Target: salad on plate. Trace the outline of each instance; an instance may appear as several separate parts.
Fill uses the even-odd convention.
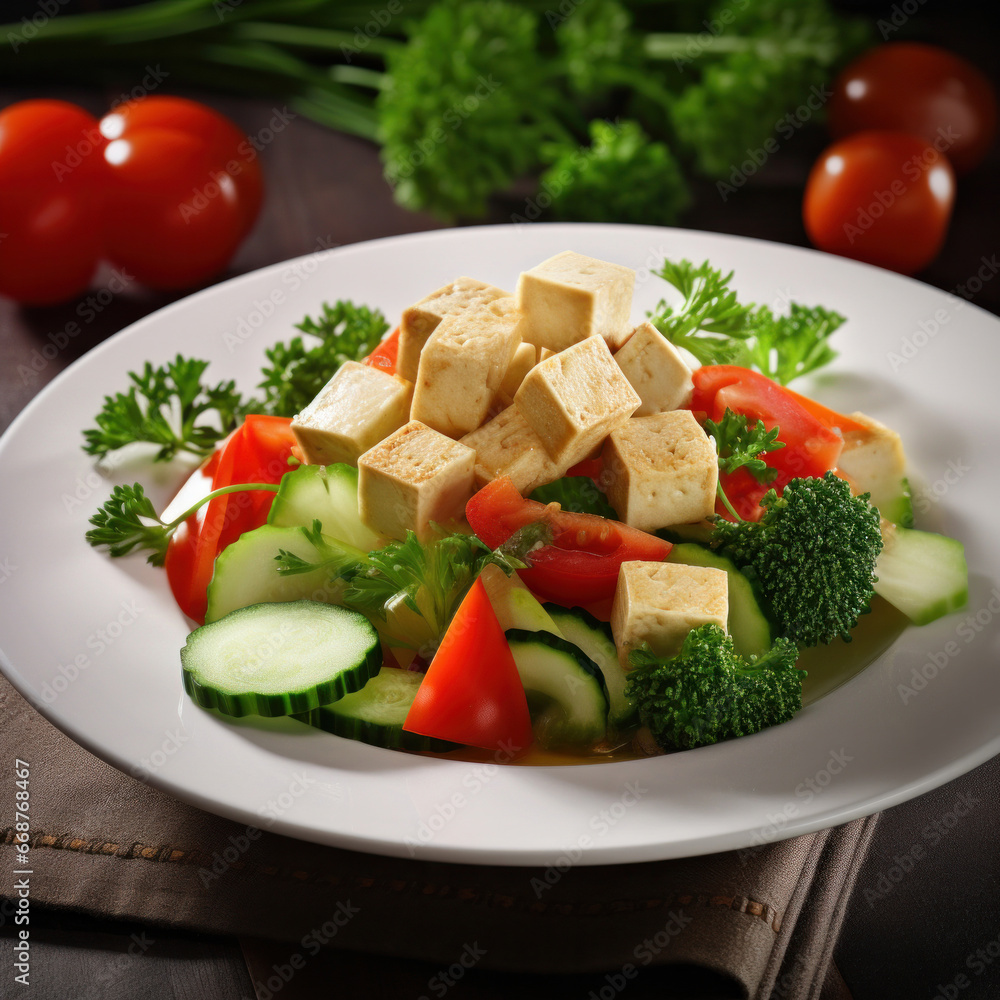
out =
[[[179,655],[183,686],[198,705],[226,716],[289,716],[339,736],[404,751],[529,763],[582,762],[656,755],[745,736],[789,720],[808,700],[872,660],[906,624],[923,625],[966,604],[969,576],[960,542],[915,528],[900,435],[863,413],[841,414],[787,387],[835,358],[830,339],[845,318],[823,307],[792,303],[787,314],[739,301],[728,276],[706,263],[665,261],[657,274],[674,290],[637,327],[631,320],[635,272],[567,250],[519,274],[515,294],[473,278],[459,277],[407,308],[393,332],[379,311],[342,300],[299,325],[303,335],[268,349],[258,399],[244,399],[233,382],[204,382],[206,362],[184,357],[132,374],[129,391],[106,397],[84,446],[101,461],[138,442],[154,445],[158,461],[191,454],[203,461],[166,510],[158,514],[139,483],[118,486],[92,520],[86,540],[118,557],[139,550],[165,570],[178,607],[196,624]]]

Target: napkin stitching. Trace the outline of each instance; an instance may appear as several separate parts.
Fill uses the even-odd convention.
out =
[[[258,872],[268,876],[301,882],[337,885],[354,889],[451,897],[459,902],[498,908],[523,910],[540,914],[551,912],[561,915],[585,914],[590,915],[664,909],[674,905],[733,910],[763,921],[776,934],[780,931],[782,917],[773,906],[739,895],[710,895],[698,893],[679,893],[664,897],[622,899],[603,902],[551,903],[458,885],[453,886],[424,881],[356,875],[349,879],[334,875],[323,875],[295,869],[284,869],[274,866],[258,866]],[[200,850],[183,850],[168,846],[157,847],[136,842],[127,844],[99,839],[84,839],[69,834],[57,835],[36,832],[29,840],[30,849],[49,849],[115,857],[124,860],[140,860],[210,867],[214,859]],[[0,843],[13,844],[15,830],[10,827],[0,830]],[[237,860],[230,867],[236,871],[253,867]]]

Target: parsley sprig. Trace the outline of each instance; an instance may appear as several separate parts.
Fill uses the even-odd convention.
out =
[[[703,365],[731,364],[758,370],[783,385],[829,364],[837,356],[828,339],[846,320],[841,314],[818,306],[806,306],[791,301],[788,315],[777,316],[769,307],[741,303],[730,287],[734,272],[724,274],[706,261],[696,267],[687,259],[676,262],[665,260],[657,275],[675,287],[685,299],[676,309],[661,299],[656,308],[648,314],[650,321],[674,346],[687,350]]]
[[[147,562],[157,566],[163,565],[170,540],[175,530],[204,504],[221,495],[246,491],[264,491],[277,492],[278,485],[261,483],[235,484],[212,491],[173,520],[165,523],[157,514],[151,500],[145,493],[141,483],[130,485],[116,485],[110,497],[88,521],[93,526],[85,535],[87,542],[94,547],[106,547],[112,557],[124,556],[135,550],[148,551]]]
[[[767,465],[761,455],[784,448],[786,444],[778,440],[779,427],[775,427],[768,431],[760,418],[752,427],[745,415],[738,414],[727,408],[722,420],[718,422],[708,419],[704,423],[705,430],[714,440],[717,453],[720,473],[732,474],[743,467],[762,484],[772,483],[778,471]],[[717,494],[731,514],[738,520],[743,520],[733,507],[720,482],[717,486]]]
[[[345,300],[339,300],[332,306],[324,302],[321,315],[315,319],[307,316],[295,328],[318,339],[318,343],[308,343],[299,335],[286,342],[278,342],[264,352],[268,362],[261,371],[265,379],[257,387],[265,391],[261,411],[274,415],[294,416],[314,399],[343,363],[356,361],[370,353],[379,343],[390,327],[382,312]]]
[[[381,626],[381,631],[396,645],[414,647],[414,636],[420,637],[415,646],[425,652],[432,651],[444,633],[460,602],[486,565],[495,564],[509,575],[524,564],[490,548],[476,536],[458,533],[445,535],[422,544],[413,532],[408,532],[405,541],[396,541],[368,554],[366,568],[351,576],[342,598],[343,605],[361,612]],[[413,630],[413,616],[423,620],[423,629]]]
[[[185,358],[178,354],[175,359],[157,368],[147,361],[141,373],[130,372],[129,377],[133,384],[127,392],[105,397],[103,407],[95,419],[95,427],[84,430],[85,453],[102,457],[132,442],[145,442],[160,445],[155,461],[167,461],[182,452],[201,457],[211,454],[218,442],[229,433],[251,406],[236,390],[234,380],[221,381],[215,385],[203,384],[201,379],[210,362],[192,358]]]

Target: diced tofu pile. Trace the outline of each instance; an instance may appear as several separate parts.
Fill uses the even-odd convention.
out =
[[[691,371],[676,350],[651,324],[630,325],[635,274],[628,268],[567,250],[520,274],[515,296],[492,284],[463,276],[426,296],[402,313],[396,375],[354,362],[343,365],[320,394],[291,424],[307,463],[349,462],[362,468],[360,509],[370,527],[399,538],[409,529],[425,537],[431,520],[461,519],[463,504],[475,489],[508,475],[522,495],[561,477],[580,461],[604,454],[606,492],[624,522],[647,531],[700,520],[714,511],[717,475],[714,448],[689,411]],[[378,509],[390,502],[391,512]]]
[[[602,456],[607,497],[625,523],[647,531],[700,521],[715,511],[717,463],[714,447],[690,411],[691,373],[681,356],[650,323],[632,326],[633,270],[567,250],[520,274],[515,294],[472,278],[460,277],[406,309],[401,320],[396,376],[358,363],[345,364],[291,426],[308,463],[348,462],[359,466],[359,516],[377,533],[400,540],[411,530],[422,540],[434,537],[434,526],[461,522],[470,495],[495,479],[508,475],[523,496],[561,477],[582,460]],[[719,570],[638,561],[623,566],[613,612],[613,630],[625,664],[629,650],[646,641],[659,652],[675,652],[688,629],[708,621],[727,624],[727,575]]]

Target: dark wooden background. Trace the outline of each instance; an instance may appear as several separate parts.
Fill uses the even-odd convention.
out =
[[[997,940],[1000,930],[1000,860],[995,832],[1000,828],[1000,763],[994,761],[938,791],[885,813],[852,903],[836,958],[855,999],[934,997],[966,972],[970,985],[956,989],[963,1000],[993,1000],[1000,995],[1000,959],[976,976],[966,964],[969,955]],[[395,207],[372,146],[297,119],[263,152],[268,194],[262,217],[229,269],[235,274],[315,250],[319,239],[341,244],[434,227],[435,221]],[[201,998],[251,1000],[255,994],[239,942],[157,932],[158,947],[120,978],[101,977],[128,946],[134,927],[99,923],[73,914],[37,911],[34,998]],[[24,310],[0,298],[0,431],[63,368],[102,340],[173,297],[131,289],[113,301],[37,378],[21,377],[17,369],[75,314],[76,302],[53,308]],[[826,141],[821,129],[798,132],[748,185],[723,203],[711,184],[700,185],[696,204],[683,221],[686,226],[806,245],[800,214],[802,188],[809,166]],[[1000,249],[998,171],[1000,156],[995,148],[987,164],[959,183],[955,217],[942,255],[920,278],[943,289],[954,290]],[[335,953],[282,991],[282,1000],[327,995],[386,997],[420,996],[436,969],[420,963]],[[998,81],[996,12],[983,16],[967,6],[959,19],[941,4],[928,3],[920,15],[920,33],[970,57]],[[474,972],[453,989],[457,998],[585,996],[601,984],[592,977],[534,978]],[[973,796],[980,804],[885,898],[874,900],[870,892],[930,823],[947,811],[962,793]],[[209,102],[253,134],[282,104],[198,94],[189,95]],[[694,986],[675,992],[673,976],[655,970],[628,989],[631,997],[695,996]],[[98,114],[114,93],[49,87],[43,94],[73,100]],[[282,956],[257,943],[246,946],[256,977]],[[1000,314],[1000,282],[988,283],[973,302]],[[8,86],[0,89],[0,106],[41,92]],[[513,204],[497,203],[490,222],[508,222]],[[10,970],[10,941],[0,935],[3,968]],[[8,996],[10,976],[0,974],[0,996]]]

